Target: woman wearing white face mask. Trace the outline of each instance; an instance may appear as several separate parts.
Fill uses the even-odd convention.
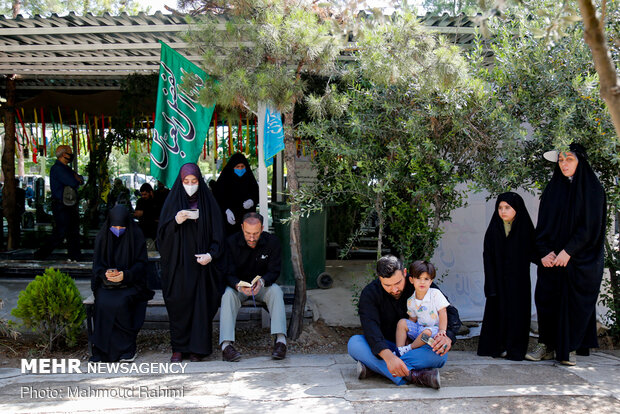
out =
[[[199,168],[194,162],[183,165],[162,209],[159,222],[158,235],[158,244],[161,257],[161,268],[162,290],[169,317],[172,351],[171,362],[179,362],[188,354],[191,361],[198,361],[212,352],[211,340],[212,328],[212,320],[219,306],[221,296],[224,289],[218,260],[222,254],[224,235],[220,210],[208,187],[203,179]]]

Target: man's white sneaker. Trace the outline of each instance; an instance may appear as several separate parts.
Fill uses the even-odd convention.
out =
[[[554,352],[548,349],[546,345],[539,343],[533,350],[525,355],[525,359],[530,361],[534,361],[549,360],[554,358]]]

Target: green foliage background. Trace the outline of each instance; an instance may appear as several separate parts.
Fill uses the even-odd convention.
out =
[[[96,15],[101,15],[106,12],[115,15],[125,12],[131,15],[135,15],[141,11],[149,12],[150,6],[145,8],[134,0],[20,0],[20,14],[28,16],[40,15],[43,16],[48,16],[54,13],[62,15],[73,12],[79,15],[83,15],[89,13]],[[0,13],[8,16],[12,16],[12,6],[15,0],[0,0]]]

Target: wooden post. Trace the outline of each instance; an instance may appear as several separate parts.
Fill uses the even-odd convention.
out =
[[[16,88],[15,79],[15,75],[7,77],[6,84],[6,98],[7,100],[4,112],[4,120],[5,132],[4,147],[2,155],[2,169],[4,176],[3,198],[2,199],[4,216],[7,218],[8,225],[7,250],[12,250],[17,248],[17,243],[19,239],[19,225],[16,206],[16,190],[15,167],[15,92]]]

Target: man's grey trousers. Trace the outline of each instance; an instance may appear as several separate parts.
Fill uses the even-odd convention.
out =
[[[251,297],[245,295],[228,286],[221,299],[220,316],[220,344],[225,341],[235,342],[235,329],[237,316],[238,312],[241,307],[241,303]],[[286,335],[286,315],[282,289],[276,283],[268,287],[262,287],[260,291],[255,295],[255,299],[266,303],[271,319],[271,334],[282,334]]]

